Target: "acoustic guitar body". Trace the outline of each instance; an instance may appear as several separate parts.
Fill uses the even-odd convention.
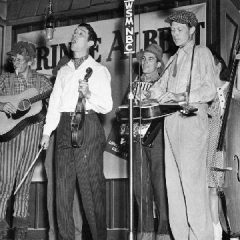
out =
[[[42,121],[46,115],[46,111],[43,107],[42,101],[38,101],[34,103],[29,103],[28,99],[39,94],[36,88],[31,88],[17,95],[9,96],[0,96],[0,102],[9,102],[13,104],[17,108],[17,112],[11,116],[3,112],[0,112],[0,142],[8,141],[13,138],[17,135],[28,125],[37,122]]]

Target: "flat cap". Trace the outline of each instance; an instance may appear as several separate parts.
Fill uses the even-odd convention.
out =
[[[165,22],[167,22],[171,24],[173,22],[177,22],[183,24],[188,24],[192,27],[196,27],[198,23],[198,20],[195,14],[192,12],[184,10],[179,10],[174,12],[169,16],[165,19]]]
[[[161,47],[157,44],[154,43],[149,45],[144,49],[146,50],[142,50],[137,54],[137,58],[139,62],[140,62],[143,56],[144,52],[149,52],[154,54],[158,60],[159,61],[161,62],[162,60],[163,55],[163,51]]]
[[[16,43],[15,43],[12,48],[7,54],[9,55],[16,56],[18,54],[25,56],[29,56],[35,58],[36,56],[36,49],[34,45],[34,44],[28,42],[20,41]]]

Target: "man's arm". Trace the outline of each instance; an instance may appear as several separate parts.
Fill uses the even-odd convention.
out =
[[[61,83],[61,79],[60,74],[58,74],[49,100],[49,104],[47,113],[46,118],[46,122],[44,126],[43,132],[43,136],[44,135],[50,136],[52,132],[53,131],[55,130],[60,120],[60,113],[58,110],[60,99],[61,94],[62,92]]]
[[[92,109],[98,113],[106,114],[112,110],[113,103],[112,99],[111,86],[111,76],[109,72],[106,67],[102,66],[100,66],[93,69],[93,73],[90,79],[89,80],[89,92],[86,97],[86,107],[88,110],[88,104]]]
[[[7,113],[8,114],[16,113],[16,109],[17,110],[11,103],[7,102],[0,102],[0,111],[3,112]],[[2,95],[4,87],[4,77],[2,74],[0,77],[0,96]]]
[[[197,66],[198,70],[200,73],[201,82],[199,87],[195,89],[190,92],[190,97],[189,101],[192,102],[198,102],[205,103],[209,102],[213,100],[216,94],[216,85],[215,87],[216,81],[216,77],[218,77],[215,72],[215,64],[214,59],[209,49],[205,47],[201,47],[197,48],[196,46],[196,54]]]

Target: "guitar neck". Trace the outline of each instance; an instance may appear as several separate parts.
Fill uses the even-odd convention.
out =
[[[226,102],[224,114],[222,120],[218,142],[217,149],[218,151],[222,151],[223,150],[223,146],[224,140],[227,124],[228,117],[229,113],[232,96],[232,94],[234,86],[234,81],[236,74],[238,64],[239,60],[237,59],[236,58],[233,64],[230,76],[229,90],[228,90]]]
[[[40,94],[29,99],[30,102],[33,103],[37,102],[38,101],[46,98],[49,97],[52,91],[53,90],[49,90],[49,91],[44,92]]]

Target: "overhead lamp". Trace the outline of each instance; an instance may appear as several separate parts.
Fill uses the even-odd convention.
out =
[[[52,0],[49,0],[47,12],[45,16],[45,27],[46,39],[51,41],[53,38],[55,23],[55,19],[53,11],[53,7]]]

